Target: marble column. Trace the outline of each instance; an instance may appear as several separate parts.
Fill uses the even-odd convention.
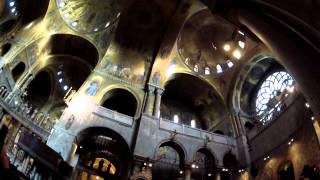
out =
[[[156,95],[154,107],[153,114],[154,117],[159,118],[160,118],[160,112],[161,98],[164,92],[164,89],[158,88],[156,90]]]
[[[151,103],[151,97],[154,93],[155,89],[155,87],[151,85],[148,85],[147,90],[147,94],[145,103],[144,112],[145,114],[150,115],[151,115],[150,111]]]
[[[74,158],[77,148],[77,144],[73,143],[71,149],[67,158],[67,163],[70,165],[74,164],[72,162]]]

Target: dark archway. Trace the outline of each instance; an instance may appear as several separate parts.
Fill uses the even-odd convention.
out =
[[[163,95],[161,99],[161,108],[160,106],[161,117],[166,119],[173,120],[175,116],[179,116],[179,123],[185,124],[191,126],[196,125],[193,127],[207,130],[214,131],[219,130],[223,132],[227,135],[231,135],[231,129],[228,125],[229,120],[228,112],[226,111],[226,107],[222,99],[211,85],[205,81],[199,78],[192,75],[180,73],[178,74],[174,74],[172,79],[167,82],[165,86],[165,90]]]
[[[105,95],[105,99],[102,105],[104,107],[132,117],[134,117],[137,110],[137,101],[134,95],[128,91],[124,89],[114,89],[110,91]]]
[[[15,82],[17,82],[17,81],[21,76],[24,72],[26,68],[26,66],[24,62],[19,62],[12,70],[12,75]]]
[[[215,179],[215,177],[214,175],[216,171],[215,158],[211,152],[207,149],[206,148],[202,148],[198,150],[194,157],[194,166],[195,164],[197,168],[194,168],[192,172],[192,178],[195,179],[202,179],[204,180]]]
[[[278,172],[279,180],[291,180],[295,179],[294,169],[293,165],[291,161],[286,161],[282,163],[281,164],[278,169]]]
[[[94,178],[117,179],[122,179],[127,177],[128,172],[130,164],[131,156],[130,150],[128,145],[124,139],[117,133],[109,129],[100,127],[94,127],[83,130],[77,137],[78,148],[76,153],[80,156],[76,168],[76,179],[90,179]]]
[[[32,82],[31,82],[26,90],[27,92],[27,96],[24,98],[33,105],[38,108],[40,108],[44,106],[48,100],[52,92],[52,78],[49,72],[47,71],[42,71],[37,74]]]
[[[44,93],[42,89],[50,89],[51,93],[49,98],[40,98],[46,102],[41,102],[40,105],[33,101],[31,103],[43,112],[49,115],[51,118],[56,120],[60,118],[61,113],[66,106],[64,98],[70,90],[78,90],[85,81],[98,62],[99,58],[99,54],[98,51],[92,43],[85,39],[78,36],[63,34],[56,34],[47,38],[37,40],[25,49],[26,53],[34,54],[33,62],[42,60],[43,56],[41,56],[41,52],[46,52],[48,55],[46,59],[41,63],[39,63],[39,67],[40,71],[47,71],[50,75],[50,83],[44,82],[46,80],[41,80],[43,83],[35,82],[36,78],[27,86],[33,86],[27,88],[28,94],[32,94],[34,96],[38,93]],[[39,73],[35,76],[42,76]],[[30,98],[26,99],[30,101]],[[39,87],[32,87],[37,86]]]
[[[228,152],[224,155],[223,160],[223,164],[225,169],[226,167],[227,171],[222,171],[221,174],[221,180],[230,180],[232,179],[232,175],[235,173],[238,168],[238,162],[236,157],[233,153],[229,152]]]
[[[184,151],[182,147],[176,143],[172,141],[168,141],[166,142],[161,144],[157,150],[156,155],[156,160],[153,166],[152,171],[152,175],[153,179],[158,180],[170,180],[177,179],[182,176],[179,171],[184,171],[185,161],[185,155]]]
[[[9,52],[11,48],[11,44],[9,43],[5,43],[7,44],[2,45],[0,49],[0,56],[4,56],[5,55]]]
[[[0,24],[0,37],[3,36],[11,31],[12,31],[12,30],[17,23],[17,20],[13,19],[11,19],[7,21],[2,24]]]

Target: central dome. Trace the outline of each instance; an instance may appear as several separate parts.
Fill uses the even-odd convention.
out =
[[[102,0],[57,0],[57,5],[59,9],[61,15],[64,20],[69,26],[75,30],[88,33],[93,32],[101,31],[109,26],[119,17],[122,5],[123,0],[110,0],[106,1]]]

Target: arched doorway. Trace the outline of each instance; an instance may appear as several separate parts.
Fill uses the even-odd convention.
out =
[[[286,161],[284,162],[279,166],[278,171],[279,180],[294,180],[295,178],[294,169],[293,165],[291,161]]]
[[[24,72],[26,67],[26,66],[24,62],[19,62],[12,70],[12,75],[15,82],[17,82],[17,81],[21,76]]]
[[[156,156],[156,160],[153,166],[152,171],[152,179],[157,180],[175,180],[181,177],[183,177],[183,173],[184,169],[185,161],[185,155],[184,151],[181,146],[180,147],[177,143],[170,141],[169,141],[159,145],[161,146],[157,149]]]
[[[221,180],[231,180],[232,178],[232,176],[231,176],[238,168],[238,162],[236,157],[233,153],[229,152],[228,152],[224,155],[223,160],[223,164],[225,169],[227,169],[226,171],[222,171],[220,175],[221,175]]]
[[[200,148],[196,153],[194,157],[194,162],[193,160],[194,166],[195,164],[197,168],[194,168],[192,174],[192,178],[195,179],[200,179],[205,180],[214,179],[215,177],[214,175],[216,171],[215,160],[214,156],[213,155],[209,150],[205,148]]]
[[[104,107],[111,110],[119,112],[119,113],[127,115],[133,117],[135,116],[137,109],[137,101],[134,95],[130,92],[124,89],[114,89],[106,93],[104,99],[105,99],[102,105]]]
[[[131,157],[131,155],[129,147],[125,140],[118,134],[110,129],[98,127],[92,127],[94,128],[89,128],[81,132],[78,136],[78,148],[75,154],[79,157],[75,173],[75,179],[84,180],[88,180],[95,179],[93,180],[112,179],[116,180],[119,179],[125,179],[128,173]]]

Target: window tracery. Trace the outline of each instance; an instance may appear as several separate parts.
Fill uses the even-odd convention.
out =
[[[277,110],[280,108],[279,106],[285,95],[284,91],[293,85],[294,81],[291,75],[288,73],[284,71],[277,71],[268,76],[262,83],[259,88],[256,99],[255,106],[256,115],[265,121],[267,121],[271,120],[273,114],[275,109]]]

